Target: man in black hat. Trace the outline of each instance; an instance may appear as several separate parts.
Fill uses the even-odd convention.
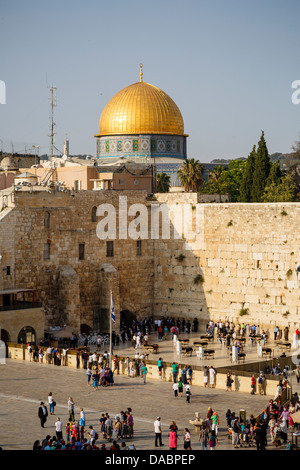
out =
[[[41,427],[45,427],[44,425],[47,419],[48,413],[47,407],[45,406],[44,402],[41,402],[38,412],[38,416],[39,416],[41,424]]]

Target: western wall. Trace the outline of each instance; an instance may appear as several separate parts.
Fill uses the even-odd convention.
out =
[[[45,310],[46,326],[67,324],[79,330],[81,325],[106,329],[109,306],[109,291],[113,292],[118,329],[122,311],[142,318],[150,315],[198,318],[200,322],[223,319],[257,324],[272,331],[275,325],[295,327],[299,325],[299,297],[297,268],[300,262],[298,226],[300,203],[249,204],[233,203],[199,203],[199,195],[192,193],[156,194],[150,198],[144,191],[84,191],[72,192],[22,191],[14,194],[14,203],[0,213],[0,240],[2,263],[11,267],[11,275],[0,277],[0,290],[14,287],[34,289]],[[126,196],[128,207],[136,203],[148,208],[148,237],[142,240],[141,251],[137,256],[137,241],[128,237],[114,239],[113,256],[107,256],[106,240],[100,240],[96,232],[99,217],[92,219],[92,209],[102,204],[113,204],[118,222],[120,196]],[[183,206],[191,209],[193,229],[188,237],[174,237],[173,230],[179,220],[170,215],[171,237],[151,237],[151,205],[170,207],[177,216]],[[84,245],[84,258],[78,259],[79,244]],[[49,246],[49,258],[45,259],[45,245]]]
[[[197,222],[198,232],[192,241],[176,240],[156,240],[155,247],[154,310],[156,315],[160,313],[177,316],[183,314],[191,318],[200,317],[203,321],[225,319],[234,321],[258,324],[265,329],[273,331],[275,325],[295,327],[299,326],[300,301],[299,290],[299,275],[297,269],[300,263],[299,240],[298,228],[300,203],[269,203],[249,204],[245,203],[197,204],[197,195],[183,194],[178,204],[192,204]],[[170,206],[176,204],[176,196],[168,194],[157,194],[157,200]]]

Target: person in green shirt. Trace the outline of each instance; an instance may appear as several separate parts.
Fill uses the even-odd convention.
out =
[[[173,380],[174,384],[177,380],[178,370],[178,363],[177,365],[174,361],[172,365]]]
[[[212,429],[215,433],[217,436],[218,430],[219,421],[219,417],[217,413],[218,412],[213,412],[211,419],[212,425],[211,427]]]
[[[183,384],[182,379],[180,376],[178,383],[178,393],[180,397],[182,397],[183,391]]]
[[[163,370],[162,358],[159,358],[158,362],[158,366],[159,376],[162,381],[162,368]]]
[[[142,372],[144,384],[146,384],[146,380],[147,370],[148,372],[146,365],[143,365],[142,370]]]

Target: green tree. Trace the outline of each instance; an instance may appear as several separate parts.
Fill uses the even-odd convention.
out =
[[[200,162],[193,159],[186,159],[177,173],[181,183],[184,187],[186,192],[198,192],[203,183],[203,179],[204,167]]]
[[[291,175],[287,174],[286,176],[282,177],[280,181],[272,182],[264,189],[264,192],[261,198],[261,202],[293,202],[295,199],[296,188]]]
[[[157,175],[157,192],[161,193],[165,193],[169,191],[170,185],[170,176],[165,173],[160,173],[158,174]]]
[[[293,152],[291,153],[289,157],[286,161],[286,170],[288,174],[290,174],[295,185],[295,189],[296,193],[299,193],[300,189],[300,141],[296,142],[292,148]]]
[[[267,180],[269,176],[271,163],[264,135],[264,131],[262,131],[261,137],[259,141],[258,146],[255,157],[252,188],[251,195],[251,202],[260,202],[262,195],[263,195]]]
[[[256,151],[256,146],[254,145],[252,150],[247,159],[246,162],[242,178],[240,189],[240,194],[239,198],[240,202],[251,202],[251,195],[253,180],[253,176],[255,163]]]
[[[271,163],[270,170],[270,172],[266,183],[266,187],[271,185],[273,183],[277,184],[281,183],[281,179],[283,176],[283,172],[282,172],[280,167],[280,163],[277,161],[278,162]]]
[[[215,166],[215,170],[210,173],[208,181],[205,183],[201,189],[201,193],[212,194],[217,194],[220,196],[223,194],[229,194],[232,202],[236,202],[239,201],[240,189],[243,176],[245,169],[246,164],[246,160],[242,159],[237,159],[229,162],[228,167],[222,166],[221,170]]]
[[[213,181],[213,182],[217,182],[219,181],[222,174],[225,170],[225,167],[221,165],[218,165],[214,167],[213,170],[210,171],[209,175],[209,179]]]

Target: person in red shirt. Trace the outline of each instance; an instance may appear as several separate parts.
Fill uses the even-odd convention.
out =
[[[253,394],[254,396],[255,392],[256,384],[256,380],[254,375],[252,375],[251,380],[251,394]]]

